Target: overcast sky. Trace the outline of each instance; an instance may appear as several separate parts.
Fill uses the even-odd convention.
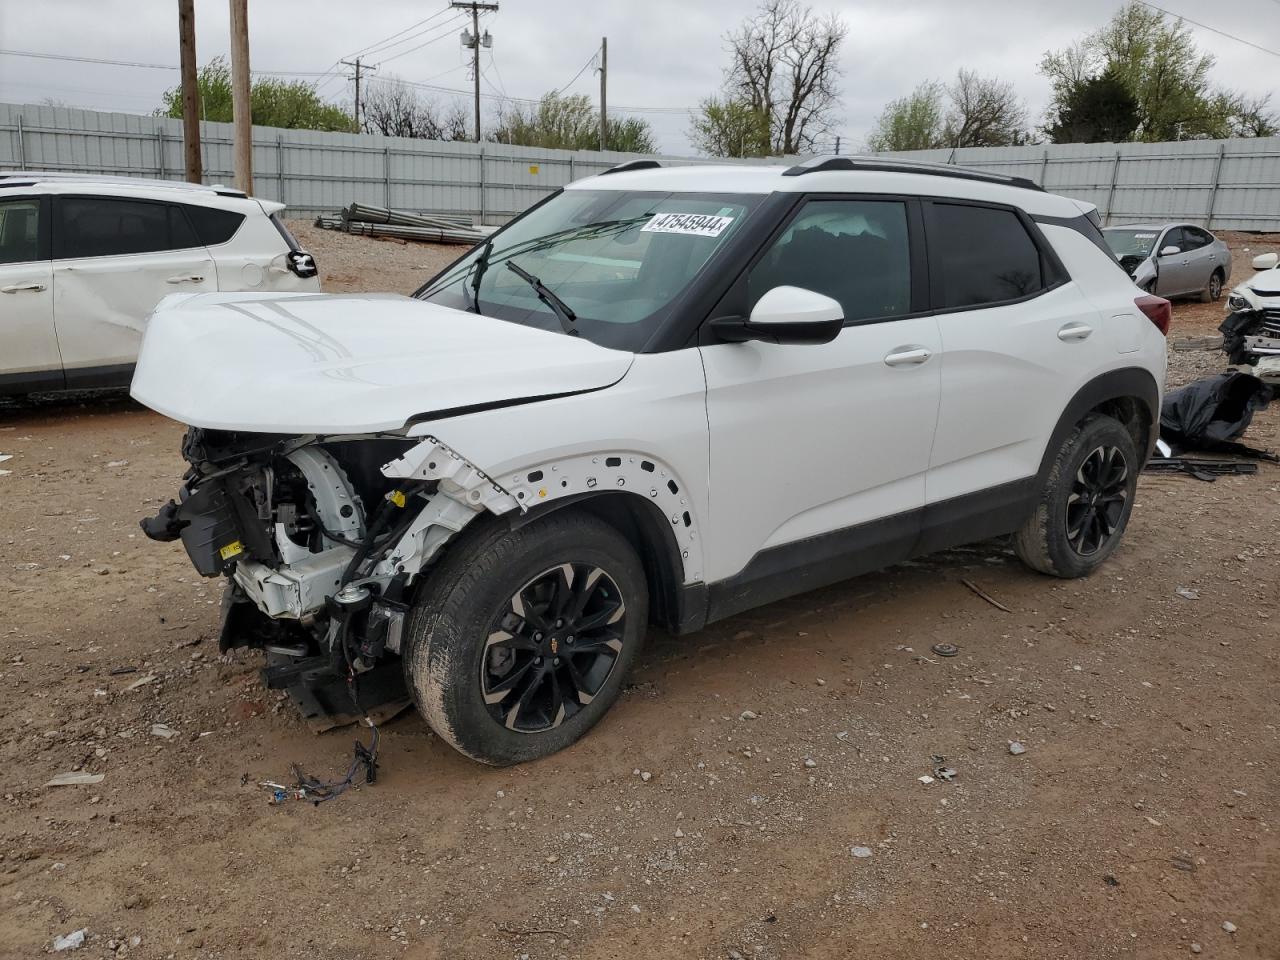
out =
[[[501,0],[501,9],[481,19],[494,38],[482,61],[483,111],[496,110],[498,92],[527,99],[568,84],[598,48],[601,36],[609,37],[609,103],[618,110],[644,109],[665,152],[687,152],[687,109],[720,86],[725,60],[722,36],[752,10],[753,3],[706,0]],[[922,79],[951,77],[961,66],[1014,81],[1037,119],[1048,100],[1048,86],[1035,70],[1041,54],[1097,27],[1122,6],[1122,0],[864,0],[858,3],[814,0],[815,11],[838,13],[850,26],[842,57],[842,98],[836,130],[845,144],[858,148],[885,102],[907,92]],[[456,37],[463,24],[442,0],[249,0],[252,66],[254,70],[324,72],[340,60],[438,13],[430,22],[407,32],[401,42],[370,53],[385,74],[462,90],[469,89],[468,60]],[[0,49],[166,64],[177,64],[177,0],[0,0]],[[46,99],[96,109],[149,113],[177,80],[177,71],[24,58],[0,53],[0,102],[35,103]],[[1161,7],[1280,52],[1280,0],[1160,0]],[[1195,27],[1198,44],[1219,58],[1213,76],[1217,83],[1259,94],[1278,88],[1280,58]],[[196,0],[199,62],[228,52],[227,0]],[[349,102],[352,85],[339,74],[319,78],[322,96]],[[598,78],[589,67],[569,86],[569,92],[598,95]]]

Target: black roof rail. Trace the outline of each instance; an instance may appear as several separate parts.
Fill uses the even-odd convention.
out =
[[[640,170],[660,168],[662,165],[660,161],[655,159],[636,159],[616,165],[602,172],[601,176],[610,174]]]
[[[799,176],[816,172],[843,171],[869,171],[909,173],[991,183],[1044,192],[1043,188],[1030,179],[993,173],[945,164],[887,158],[867,157],[817,156],[791,167],[784,172],[783,176]]]

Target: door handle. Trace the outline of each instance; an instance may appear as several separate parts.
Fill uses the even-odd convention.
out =
[[[923,347],[913,346],[899,348],[888,354],[884,359],[885,364],[892,367],[905,366],[914,366],[926,362],[931,356],[931,352]]]
[[[0,288],[0,293],[11,294],[24,291],[35,292],[43,291],[47,288],[45,284],[37,282],[8,285]]]
[[[170,284],[175,284],[187,282],[202,282],[205,278],[200,275],[178,275],[167,278],[166,282]]]
[[[1068,323],[1061,327],[1057,333],[1057,338],[1064,342],[1073,341],[1081,341],[1087,339],[1093,331],[1092,327],[1083,323]]]

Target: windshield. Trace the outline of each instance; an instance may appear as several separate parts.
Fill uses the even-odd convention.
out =
[[[557,332],[575,333],[602,346],[639,352],[668,317],[674,303],[710,257],[735,232],[763,196],[752,196],[657,192],[566,190],[492,237],[491,251],[483,243],[415,294],[420,299]],[[542,297],[529,277],[538,280],[553,297]],[[559,306],[567,307],[573,321],[558,316]],[[476,267],[481,256],[487,257],[482,270]],[[476,274],[481,278],[473,297]]]
[[[1151,254],[1160,231],[1153,228],[1106,228],[1103,232],[1106,242],[1117,258],[1134,257],[1144,259]]]

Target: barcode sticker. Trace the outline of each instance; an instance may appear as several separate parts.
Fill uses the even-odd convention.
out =
[[[641,228],[642,232],[670,233],[710,237],[718,237],[733,221],[734,217],[680,213],[661,213],[655,215]]]

